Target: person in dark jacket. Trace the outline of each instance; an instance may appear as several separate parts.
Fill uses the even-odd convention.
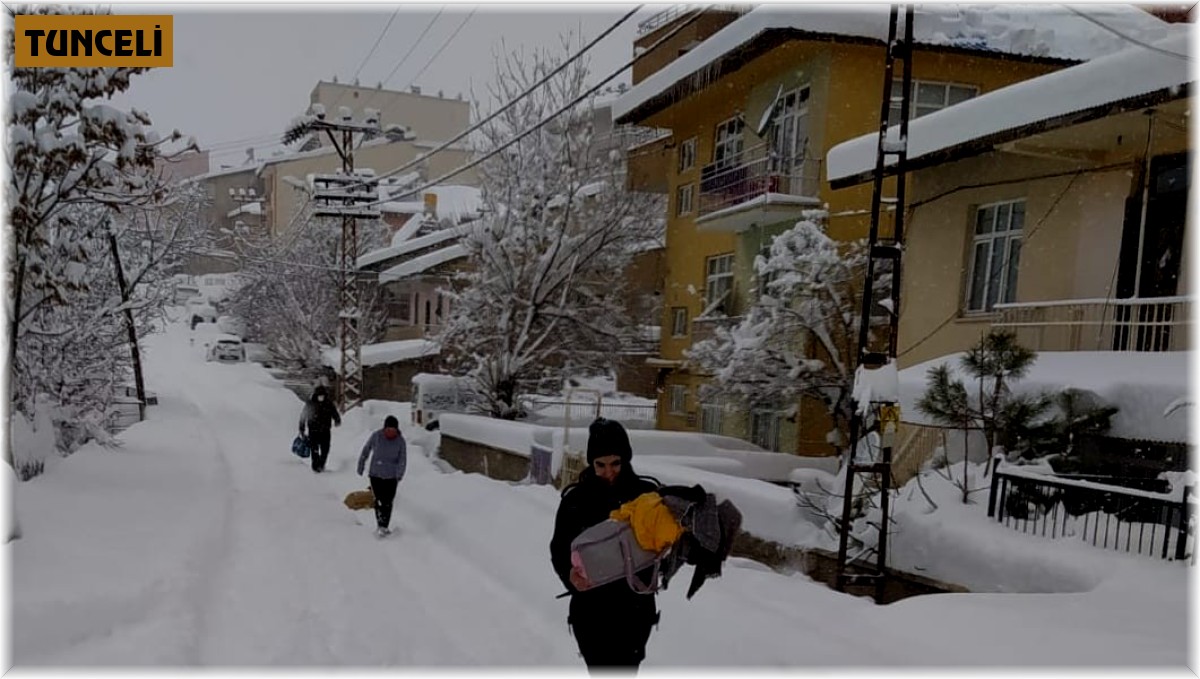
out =
[[[398,484],[404,477],[406,470],[406,442],[399,429],[397,418],[390,415],[385,418],[383,429],[373,432],[362,449],[357,468],[359,476],[363,475],[367,460],[371,458],[369,477],[372,491],[375,498],[375,509],[377,521],[377,537],[384,537],[390,533],[390,523],[394,499]]]
[[[571,542],[583,531],[607,519],[613,510],[645,493],[656,491],[658,484],[636,474],[630,463],[632,451],[627,433],[620,423],[600,417],[590,425],[586,456],[589,466],[583,470],[578,481],[563,491],[550,546],[552,566],[571,596],[568,623],[590,672],[603,668],[622,668],[635,671],[645,657],[645,649],[653,627],[659,620],[654,595],[637,593],[623,580],[592,588],[571,565]]]
[[[326,387],[321,384],[315,388],[310,400],[305,404],[299,419],[299,434],[304,437],[307,429],[307,438],[311,451],[311,465],[314,472],[324,471],[330,450],[331,434],[331,426],[340,426],[341,422],[340,416],[330,399]]]

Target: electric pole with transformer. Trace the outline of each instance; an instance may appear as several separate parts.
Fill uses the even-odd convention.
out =
[[[378,202],[377,182],[373,176],[355,173],[354,161],[355,135],[380,134],[381,128],[378,111],[367,109],[363,122],[354,122],[349,107],[339,107],[337,121],[327,120],[323,105],[314,104],[309,115],[292,125],[283,136],[283,143],[289,144],[299,140],[307,134],[325,132],[342,162],[341,173],[314,175],[312,198],[317,205],[313,213],[315,217],[340,217],[342,229],[339,258],[339,319],[340,387],[337,391],[339,410],[343,412],[361,403],[363,390],[360,292],[357,277],[358,239],[358,219],[380,219],[380,211],[371,205]]]

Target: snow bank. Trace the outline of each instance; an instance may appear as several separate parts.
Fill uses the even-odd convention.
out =
[[[1161,90],[1181,87],[1195,79],[1189,61],[1164,54],[1161,50],[1181,54],[1190,53],[1191,32],[1189,24],[1186,29],[1154,45],[1156,50],[1135,46],[1114,54],[1000,89],[910,121],[907,150],[909,162],[914,162],[927,155],[1007,131],[1015,131],[1028,125]],[[872,171],[875,166],[877,133],[870,133],[837,145],[827,153],[828,180],[833,181]],[[889,129],[890,139],[899,136],[898,125]],[[1019,135],[1015,132],[996,142],[1006,141]],[[889,155],[887,162],[894,165],[895,158]]]
[[[529,456],[536,427],[524,423],[479,416],[448,413],[442,413],[439,417],[440,429],[442,433],[463,440],[486,445],[527,457]]]
[[[1009,384],[1015,393],[1055,392],[1073,388],[1092,392],[1106,403],[1121,408],[1112,420],[1110,435],[1124,438],[1176,442],[1189,442],[1188,417],[1163,417],[1164,411],[1179,395],[1190,391],[1189,366],[1190,352],[1082,352],[1040,352],[1026,377]],[[952,376],[969,384],[970,378],[961,371],[959,353],[927,361],[900,371],[902,417],[904,421],[919,424],[936,424],[915,407],[926,388],[926,375],[929,369],[947,362]]]
[[[968,467],[969,488],[981,490],[972,494],[972,504],[962,504],[962,490],[936,472],[925,472],[921,483],[939,508],[933,511],[913,480],[902,489],[894,505],[895,528],[890,538],[889,553],[891,566],[966,586],[974,592],[1083,592],[1093,590],[1118,569],[1142,568],[1155,572],[1179,571],[1178,564],[1161,563],[1154,559],[1094,547],[1076,537],[1041,537],[1014,530],[986,517],[989,478],[983,475],[985,466],[981,464]],[[962,479],[962,468],[955,465],[946,471],[955,479]]]

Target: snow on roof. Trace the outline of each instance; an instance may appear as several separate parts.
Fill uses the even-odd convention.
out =
[[[1120,408],[1112,420],[1110,435],[1126,438],[1162,441],[1185,442],[1189,440],[1189,418],[1163,417],[1165,408],[1182,394],[1189,393],[1189,352],[1080,352],[1039,352],[1027,376],[1010,384],[1014,393],[1035,393],[1041,391],[1058,391],[1074,388],[1092,392],[1107,403]],[[927,370],[947,362],[952,376],[967,382],[971,379],[961,372],[960,354],[952,354],[903,369],[899,374],[903,421],[920,424],[936,424],[915,407],[925,390]]]
[[[1036,5],[923,5],[917,9],[914,28],[917,43],[991,53],[1083,61],[1120,50],[1130,43],[1064,8],[1052,10]],[[613,104],[613,118],[618,120],[690,76],[705,80],[707,67],[772,29],[884,41],[887,35],[889,6],[880,4],[847,6],[815,4],[789,7],[759,6],[703,41],[700,45],[640,83]],[[1125,5],[1091,5],[1082,11],[1118,31],[1144,41],[1155,41],[1185,30],[1166,23],[1136,7]]]
[[[997,143],[1019,136],[1024,127],[1074,113],[1165,90],[1182,97],[1182,87],[1195,80],[1188,58],[1173,57],[1163,51],[1186,55],[1189,51],[1190,33],[1180,33],[1155,44],[1153,50],[1138,46],[1049,74],[1011,85],[911,121],[909,125],[907,155],[910,163],[934,153],[1007,132]],[[863,174],[872,172],[875,166],[877,133],[869,133],[832,147],[827,156],[828,181],[854,177],[864,181]],[[898,138],[898,126],[892,126],[888,136]],[[894,164],[895,156],[888,156],[889,164]]]
[[[396,214],[422,214],[425,210],[424,202],[414,201],[407,201],[403,202],[393,201],[389,201],[380,204],[378,207],[381,212]]]
[[[227,213],[227,217],[231,218],[241,214],[246,214],[258,216],[262,216],[262,204],[260,200],[243,204]]]
[[[387,283],[426,271],[431,268],[467,256],[467,250],[460,242],[453,245],[434,251],[425,255],[411,259],[380,273],[379,278],[379,284]]]
[[[441,243],[464,235],[463,231],[455,227],[450,227],[413,239],[398,240],[402,232],[397,232],[391,247],[376,250],[366,254],[358,259],[358,267],[360,268]]]
[[[437,197],[436,216],[439,220],[446,219],[455,224],[478,217],[482,204],[480,188],[462,185],[442,185],[427,189],[426,193],[432,193]]]
[[[437,343],[422,339],[412,339],[395,341],[366,345],[362,346],[362,365],[367,366],[382,365],[411,360],[440,353],[440,348]],[[325,365],[335,370],[340,370],[340,349],[333,348],[322,351],[322,355]]]

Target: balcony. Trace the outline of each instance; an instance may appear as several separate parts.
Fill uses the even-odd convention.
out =
[[[718,328],[732,328],[742,321],[741,316],[721,316],[719,317],[697,318],[692,321],[691,336],[691,341],[693,345],[713,337]]]
[[[999,304],[995,307],[998,317],[992,327],[1014,331],[1020,344],[1036,351],[1130,351],[1149,352],[1184,351],[1189,349],[1192,299],[1187,297],[1163,297],[1113,300],[1095,299]]]
[[[702,231],[742,231],[754,225],[766,225],[797,217],[804,210],[819,204],[821,161],[813,158],[786,158],[771,152],[765,144],[748,149],[735,157],[704,166],[701,172],[697,226]]]

